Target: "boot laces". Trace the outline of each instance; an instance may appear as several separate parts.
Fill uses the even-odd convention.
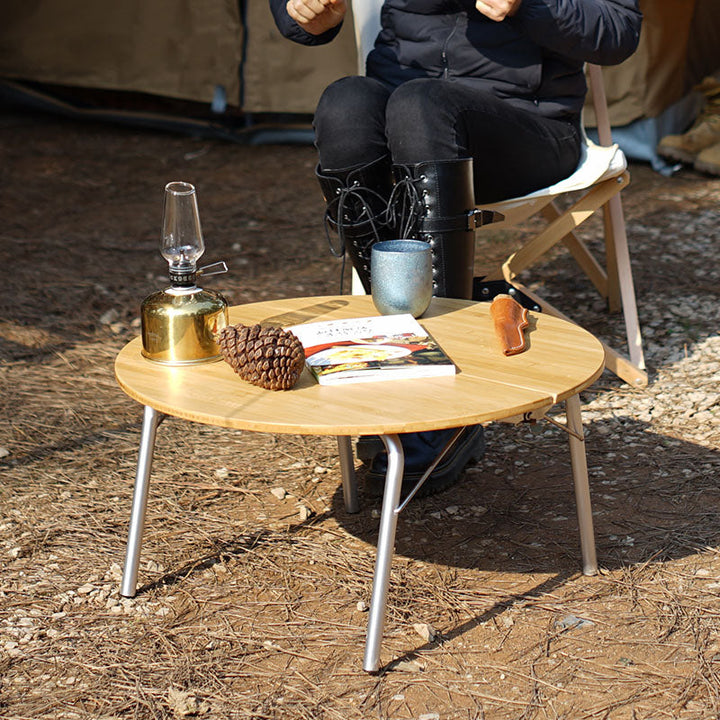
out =
[[[388,203],[388,214],[389,222],[399,230],[399,237],[406,238],[414,237],[418,231],[425,212],[425,205],[416,184],[417,181],[408,175],[399,180],[395,184]]]
[[[387,218],[388,212],[386,202],[382,195],[375,191],[359,184],[354,184],[349,187],[343,187],[335,197],[327,203],[324,219],[325,233],[331,253],[338,258],[344,258],[346,249],[346,232],[359,226],[367,224],[370,230],[369,237],[363,239],[362,243],[356,238],[351,236],[350,240],[356,244],[362,253],[367,253],[374,243],[380,240],[380,227],[387,224]],[[375,199],[377,206],[385,208],[380,212],[376,214],[368,202]],[[337,232],[339,243],[336,247],[332,239],[332,232],[333,226]]]

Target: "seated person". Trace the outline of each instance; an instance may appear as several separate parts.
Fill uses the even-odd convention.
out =
[[[408,236],[427,241],[432,249],[435,296],[466,298],[472,297],[474,246],[472,214],[476,205],[522,195],[552,184],[572,174],[579,161],[582,141],[580,116],[586,92],[583,63],[616,64],[627,58],[637,47],[642,17],[634,0],[384,0],[381,13],[382,28],[366,61],[366,76],[342,78],[328,86],[319,101],[313,123],[319,159],[316,174],[326,202],[326,226],[338,236],[336,254],[348,255],[367,292],[370,288],[370,250],[375,241]],[[276,24],[285,37],[306,45],[320,45],[335,39],[347,12],[347,0],[269,0]],[[437,492],[457,480],[468,462],[483,453],[482,427],[468,427],[424,485],[425,493]],[[452,434],[452,430],[401,435],[405,456],[405,485],[413,486]],[[365,458],[371,463],[365,483],[381,489],[387,460],[382,452]]]

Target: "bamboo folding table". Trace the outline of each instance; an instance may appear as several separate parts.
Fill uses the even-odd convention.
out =
[[[118,384],[129,396],[145,406],[121,595],[131,597],[135,594],[156,431],[164,415],[227,428],[273,433],[337,436],[346,511],[359,511],[351,438],[360,435],[380,434],[388,452],[388,466],[381,515],[363,668],[369,672],[378,672],[387,597],[398,515],[408,500],[400,501],[404,457],[398,433],[458,427],[495,421],[514,421],[539,417],[555,404],[564,401],[579,525],[583,573],[594,574],[597,569],[587,468],[578,393],[592,384],[604,370],[604,347],[590,333],[571,323],[548,315],[530,313],[527,351],[511,357],[503,356],[495,336],[488,303],[435,298],[420,321],[454,361],[459,371],[453,376],[321,387],[305,370],[293,390],[272,392],[241,381],[225,361],[183,366],[167,366],[142,358],[140,337],[132,341],[116,356],[115,371]],[[332,296],[273,300],[230,308],[230,323],[261,323],[285,327],[301,323],[376,315],[370,296]]]

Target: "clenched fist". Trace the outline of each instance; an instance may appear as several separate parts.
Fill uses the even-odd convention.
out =
[[[476,9],[482,14],[495,21],[499,22],[510,16],[514,15],[521,4],[522,0],[476,0]]]
[[[346,0],[288,0],[286,7],[289,16],[308,33],[314,35],[319,35],[340,24],[345,16],[347,9]]]

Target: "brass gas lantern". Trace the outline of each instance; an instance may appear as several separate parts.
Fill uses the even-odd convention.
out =
[[[197,262],[205,250],[201,228],[195,187],[187,182],[169,182],[165,188],[161,248],[161,253],[169,264],[170,287],[156,292],[145,298],[141,306],[142,355],[150,360],[171,365],[185,365],[219,360],[221,356],[216,336],[228,323],[227,302],[220,293],[198,287],[196,278],[227,272],[226,263],[220,262],[197,269]]]

